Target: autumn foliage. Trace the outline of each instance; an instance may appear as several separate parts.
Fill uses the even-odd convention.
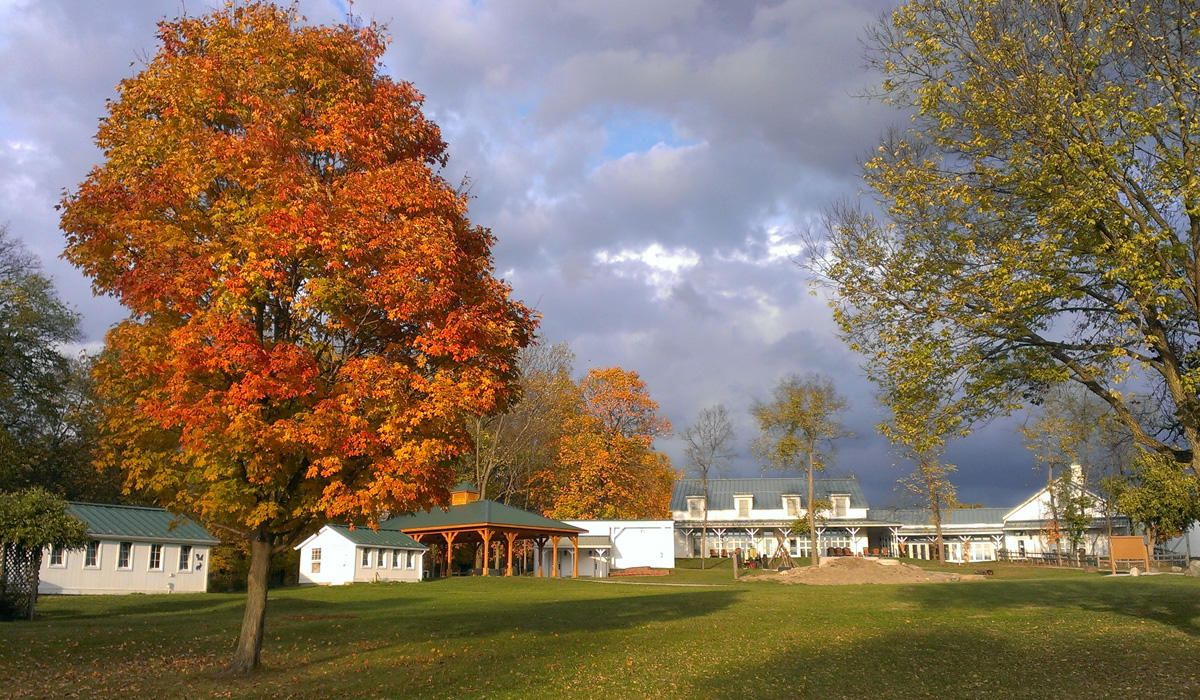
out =
[[[546,514],[551,517],[581,519],[634,519],[667,517],[670,495],[675,476],[667,456],[653,449],[654,438],[670,431],[670,423],[658,414],[658,406],[649,395],[646,386],[636,372],[614,367],[591,370],[580,384],[580,410],[570,418],[558,445],[554,465],[536,476],[535,489],[543,494]]]
[[[122,82],[96,137],[104,161],[62,204],[67,258],[130,310],[130,317],[111,330],[97,373],[98,389],[107,404],[104,459],[125,469],[128,484],[225,532],[235,532],[278,549],[292,545],[332,518],[367,522],[386,512],[443,504],[452,475],[449,462],[466,448],[462,416],[492,412],[506,400],[513,378],[515,354],[531,337],[534,320],[492,273],[491,233],[467,220],[467,198],[437,174],[447,155],[439,129],[421,113],[422,95],[412,86],[379,73],[385,39],[377,26],[306,26],[293,11],[252,3],[160,24],[158,52],[138,74]]]

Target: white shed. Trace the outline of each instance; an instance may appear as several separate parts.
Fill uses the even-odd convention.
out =
[[[326,525],[295,548],[300,551],[299,583],[313,585],[339,585],[358,582],[393,581],[416,582],[421,580],[426,547],[398,530],[383,529],[375,530],[363,527],[352,528],[342,525]]]
[[[585,530],[579,537],[579,576],[605,577],[615,570],[645,567],[663,569],[673,569],[675,565],[673,524],[671,520],[644,521],[640,520],[570,520],[565,523]],[[570,558],[574,547],[569,539],[559,540],[559,576],[570,576],[573,564]],[[551,554],[547,551],[543,553],[542,571],[551,567]]]
[[[187,518],[159,508],[134,506],[70,503],[67,510],[86,525],[91,540],[83,549],[48,548],[43,554],[39,577],[39,594],[103,594],[205,592],[207,587],[209,549],[219,543],[202,526]]]

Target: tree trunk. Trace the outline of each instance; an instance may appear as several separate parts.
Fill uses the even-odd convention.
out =
[[[810,560],[811,565],[819,565],[820,559],[820,555],[818,551],[818,537],[816,529],[816,515],[814,505],[815,494],[814,479],[814,471],[812,445],[810,445],[807,474],[807,497],[808,501],[807,516],[810,540],[811,555]]]
[[[945,551],[940,497],[936,489],[936,485],[931,483],[929,486],[929,495],[931,511],[935,528],[935,542],[936,552],[934,558],[936,560],[945,563],[945,559],[944,555]]]
[[[236,650],[227,671],[230,675],[240,675],[249,673],[259,668],[264,630],[267,600],[269,572],[272,549],[269,533],[260,528],[250,538],[250,566],[247,581],[247,595],[241,630]]]
[[[701,570],[706,569],[707,545],[706,537],[707,533],[708,511],[708,499],[707,476],[702,479],[702,488],[704,495],[704,501],[701,544]]]

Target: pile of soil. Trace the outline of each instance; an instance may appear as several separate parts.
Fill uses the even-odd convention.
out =
[[[763,575],[761,579],[793,584],[828,585],[933,583],[980,579],[985,578],[980,576],[928,571],[919,567],[894,561],[886,563],[870,559],[845,557],[824,559],[818,567],[801,567],[770,575]]]

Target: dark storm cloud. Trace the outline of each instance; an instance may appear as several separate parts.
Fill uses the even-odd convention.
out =
[[[619,365],[641,371],[672,422],[681,430],[706,404],[725,402],[738,428],[738,473],[757,473],[748,445],[756,432],[748,410],[784,375],[814,371],[826,372],[851,401],[846,424],[857,436],[842,443],[834,471],[858,473],[874,501],[899,502],[893,483],[904,470],[873,430],[881,415],[855,356],[837,339],[825,301],[812,295],[794,259],[800,251],[798,234],[817,226],[823,206],[860,194],[857,163],[888,125],[903,120],[877,103],[858,97],[878,79],[864,71],[860,36],[890,2],[821,0],[739,3],[666,0],[447,2],[357,0],[355,14],[386,24],[393,41],[385,57],[386,69],[426,93],[426,110],[441,125],[452,152],[446,178],[469,183],[473,218],[497,234],[496,269],[513,283],[517,295],[544,313],[543,337],[572,344],[581,367]],[[53,207],[63,189],[76,185],[99,156],[90,140],[113,88],[155,50],[155,22],[184,8],[181,2],[18,2],[0,3],[0,217],[39,254],[67,297],[85,314],[87,340],[95,344],[122,312],[110,301],[92,299],[86,281],[57,258],[63,244]],[[964,498],[1004,505],[1037,481],[1010,422],[998,422],[952,449]],[[306,0],[299,8],[313,22],[337,20],[345,9],[335,0]],[[677,438],[662,443],[682,467]],[[187,2],[188,12],[203,12],[210,4]]]

